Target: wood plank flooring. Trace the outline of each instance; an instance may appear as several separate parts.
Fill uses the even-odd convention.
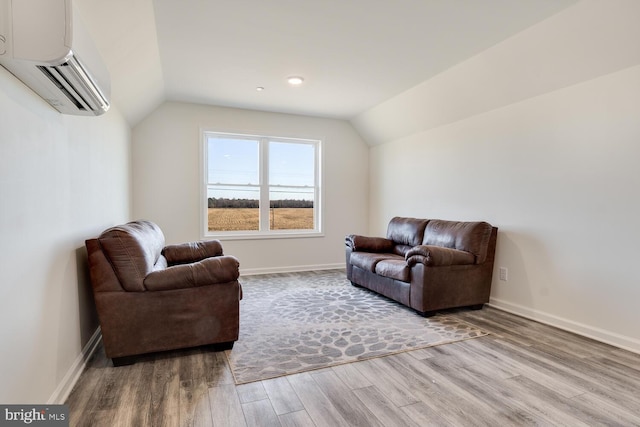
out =
[[[640,355],[629,352],[490,308],[478,311],[457,310],[447,313],[483,328],[492,334],[484,337],[270,380],[236,386],[223,353],[201,348],[144,356],[133,365],[114,368],[100,347],[69,397],[71,426],[284,426],[403,426],[640,426]]]

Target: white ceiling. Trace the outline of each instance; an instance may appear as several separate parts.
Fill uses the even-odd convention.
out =
[[[171,100],[348,119],[418,84],[573,4],[578,0],[198,0],[76,0],[83,19],[87,24],[111,72],[113,101],[131,124],[135,124],[165,100]],[[303,76],[306,82],[300,87],[290,87],[285,79],[292,75]],[[265,91],[255,91],[258,86],[264,87]]]

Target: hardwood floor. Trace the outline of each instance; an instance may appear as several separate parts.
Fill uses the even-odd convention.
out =
[[[491,308],[478,311],[457,310],[451,314],[483,328],[492,334],[484,337],[270,380],[235,386],[224,355],[202,348],[145,356],[133,365],[114,368],[101,349],[97,351],[69,397],[71,426],[367,426],[520,426],[525,425],[564,426],[640,426],[640,355],[619,349]]]

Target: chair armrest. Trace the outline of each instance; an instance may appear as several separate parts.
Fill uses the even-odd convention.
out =
[[[345,245],[353,251],[374,252],[393,252],[394,241],[384,238],[376,237],[369,237],[357,235],[347,235],[345,239]]]
[[[426,245],[419,245],[410,249],[406,254],[405,258],[409,266],[413,266],[417,263],[421,263],[427,266],[439,266],[462,265],[466,265],[475,264],[475,257],[472,253],[438,246]]]
[[[152,272],[145,277],[144,282],[145,288],[149,291],[159,291],[188,288],[211,285],[226,283],[236,281],[239,276],[239,262],[234,256],[219,256],[205,259],[201,261],[188,264],[182,264],[169,267],[165,269]]]
[[[162,251],[162,255],[166,258],[169,265],[185,264],[203,260],[210,257],[223,256],[223,250],[220,241],[216,240],[210,240],[208,241],[202,241],[186,243],[175,245],[167,245]]]

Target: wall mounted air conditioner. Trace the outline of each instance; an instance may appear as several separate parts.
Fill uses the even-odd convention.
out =
[[[108,71],[92,41],[73,9],[71,0],[0,0],[0,64],[22,81],[61,113],[77,115],[101,115],[109,109],[110,81]]]

